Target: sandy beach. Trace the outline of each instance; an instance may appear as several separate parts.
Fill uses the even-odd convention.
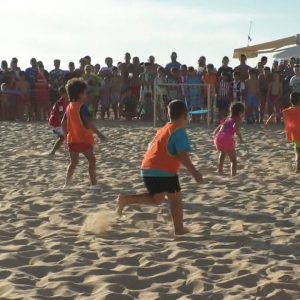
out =
[[[47,156],[54,139],[46,124],[10,123],[1,122],[0,127],[1,138],[0,161],[0,299],[139,299],[152,300],[156,299],[251,300],[269,299],[276,300],[300,299],[300,177],[295,174],[293,168],[294,152],[293,145],[286,144],[282,126],[267,131],[258,126],[245,126],[242,130],[246,144],[238,146],[239,169],[237,178],[229,179],[229,165],[225,166],[228,176],[223,178],[216,175],[217,154],[212,143],[212,129],[204,126],[189,128],[188,132],[193,150],[192,159],[205,177],[205,184],[197,186],[184,169],[181,174],[181,181],[184,198],[185,222],[191,232],[185,236],[174,237],[167,204],[160,207],[132,207],[125,210],[122,219],[115,215],[115,199],[118,193],[145,192],[139,172],[139,167],[143,154],[155,131],[151,127],[137,123],[99,123],[98,125],[109,138],[108,143],[96,145],[97,171],[102,191],[88,189],[87,163],[82,159],[75,173],[73,188],[62,189],[68,157],[63,149],[54,157]],[[92,228],[94,233],[86,232]]]

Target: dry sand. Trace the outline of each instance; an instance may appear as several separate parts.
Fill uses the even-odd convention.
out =
[[[235,179],[217,177],[216,172],[217,155],[211,141],[212,128],[193,128],[188,130],[194,151],[193,160],[205,176],[205,184],[197,186],[186,172],[182,171],[181,180],[184,196],[185,222],[192,232],[188,235],[174,238],[167,205],[158,208],[142,207],[132,207],[125,210],[125,216],[118,220],[113,213],[115,206],[114,199],[119,192],[144,192],[138,169],[142,156],[153,133],[153,129],[142,125],[123,123],[114,126],[110,123],[101,124],[110,141],[96,146],[97,170],[102,192],[87,189],[88,182],[86,162],[82,159],[74,177],[74,188],[62,189],[67,161],[67,152],[61,151],[52,159],[45,154],[55,140],[45,124],[1,123],[0,174],[0,299],[201,299],[209,300],[268,299],[279,300],[300,299],[300,178],[293,173],[293,146],[285,144],[282,128],[275,128],[267,132],[256,126],[243,128],[243,133],[247,142],[238,148],[240,163],[239,174]],[[84,229],[96,229],[97,235],[87,233]],[[85,223],[85,218],[92,213]]]

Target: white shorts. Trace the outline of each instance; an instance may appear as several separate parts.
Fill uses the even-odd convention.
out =
[[[64,133],[63,132],[62,127],[55,127],[57,128],[52,128],[53,133],[59,137],[59,138],[64,137]]]

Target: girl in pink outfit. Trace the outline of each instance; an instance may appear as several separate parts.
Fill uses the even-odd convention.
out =
[[[235,176],[237,171],[237,160],[235,148],[235,144],[234,135],[236,134],[239,138],[240,142],[243,142],[242,135],[241,137],[240,129],[242,121],[242,117],[245,109],[243,104],[240,102],[236,102],[231,105],[230,109],[230,113],[228,117],[220,122],[220,124],[214,132],[214,142],[216,149],[220,152],[218,166],[218,171],[219,175],[223,175],[223,169],[224,163],[226,156],[230,156],[229,157],[231,164],[231,177]]]

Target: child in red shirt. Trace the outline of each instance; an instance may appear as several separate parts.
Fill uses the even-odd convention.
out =
[[[59,149],[62,144],[64,140],[64,134],[61,125],[61,121],[66,111],[68,104],[67,96],[65,87],[63,86],[59,88],[59,93],[60,97],[57,101],[52,108],[48,122],[53,132],[57,137],[57,139],[49,155],[55,155],[55,152]]]

